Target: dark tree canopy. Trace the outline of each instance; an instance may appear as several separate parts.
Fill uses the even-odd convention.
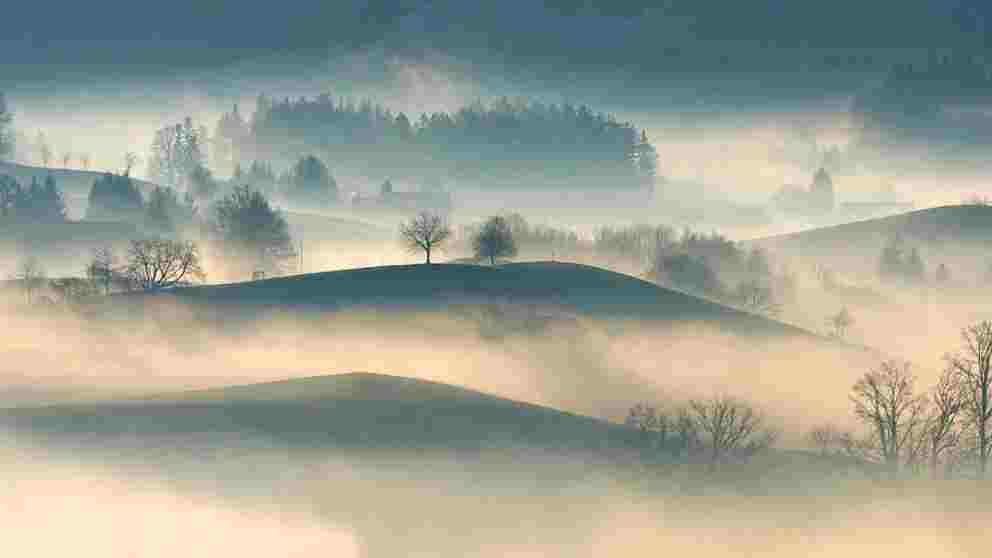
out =
[[[0,91],[0,160],[4,160],[13,156],[15,147],[15,135],[12,128],[13,116],[8,106],[4,93]]]
[[[249,264],[255,267],[251,271],[262,270],[272,272],[284,272],[294,254],[292,242],[287,222],[280,212],[273,208],[263,194],[247,187],[236,187],[233,192],[216,203],[213,210],[214,228],[226,250],[236,258],[247,259]]]
[[[129,176],[107,173],[95,181],[88,198],[87,219],[102,220],[113,220],[138,221],[142,218],[144,210],[144,201],[142,195]]]
[[[57,185],[53,176],[49,175],[42,184],[34,177],[29,187],[22,187],[14,178],[7,176],[0,176],[0,220],[10,222],[26,222],[45,223],[62,222],[66,220],[66,210],[62,194]]]
[[[169,240],[133,240],[128,250],[127,261],[124,273],[131,287],[140,290],[151,290],[188,285],[205,277],[201,267],[197,248],[194,243]]]
[[[516,255],[517,249],[510,226],[506,219],[495,215],[487,220],[473,237],[473,249],[477,258],[489,260],[490,264],[494,265],[497,258],[512,257]]]
[[[296,201],[323,204],[332,203],[337,200],[337,184],[326,165],[315,156],[309,155],[299,159],[292,169],[289,179],[289,186],[287,192],[288,197]]]
[[[145,210],[146,225],[161,232],[175,231],[188,226],[195,221],[197,211],[194,199],[190,193],[186,193],[181,200],[175,189],[161,186],[157,186],[149,195]]]
[[[308,153],[332,156],[357,167],[351,170],[370,176],[388,176],[400,172],[412,179],[426,184],[435,175],[477,181],[509,188],[525,188],[537,185],[622,189],[640,187],[654,179],[658,158],[646,135],[631,124],[619,122],[612,116],[596,112],[584,105],[538,103],[504,98],[491,103],[476,102],[455,112],[423,114],[416,123],[366,99],[360,102],[323,95],[311,99],[281,100],[261,99],[241,151],[257,158],[294,159]]]
[[[926,268],[917,246],[911,246],[900,236],[895,236],[883,247],[879,261],[879,274],[884,278],[892,278],[913,281],[922,280],[926,274]]]

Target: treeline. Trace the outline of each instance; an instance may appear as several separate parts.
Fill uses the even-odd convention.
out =
[[[855,418],[865,427],[860,431],[847,430],[830,425],[819,426],[809,433],[809,442],[824,455],[845,456],[876,465],[893,477],[928,473],[933,478],[972,477],[985,478],[992,455],[992,328],[992,322],[984,321],[964,329],[960,350],[945,356],[945,368],[934,384],[921,390],[911,364],[899,361],[886,361],[862,375],[852,387],[851,398]]]
[[[216,156],[232,165],[244,160],[292,160],[313,152],[336,164],[359,164],[367,176],[400,171],[430,185],[444,177],[470,181],[493,181],[524,188],[553,183],[568,187],[632,188],[653,180],[658,158],[644,131],[582,105],[550,104],[502,99],[489,104],[478,101],[453,113],[423,114],[415,120],[368,100],[357,102],[324,94],[315,98],[274,100],[260,96],[254,116],[245,120],[237,108],[221,117],[215,133]]]
[[[621,261],[643,269],[647,277],[663,285],[745,309],[756,313],[774,315],[795,292],[795,278],[785,270],[776,270],[768,255],[760,249],[748,249],[718,233],[706,234],[686,229],[680,232],[669,226],[636,225],[620,227],[603,226],[596,229],[591,238],[583,238],[574,231],[530,222],[520,214],[512,214],[504,218],[516,246],[523,252],[538,252],[543,257],[571,259],[588,255],[602,259]],[[465,242],[472,238],[478,225],[463,227],[457,236]]]

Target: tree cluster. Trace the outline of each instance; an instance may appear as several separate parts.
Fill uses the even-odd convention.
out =
[[[288,224],[280,212],[271,206],[267,198],[260,191],[244,186],[237,187],[213,206],[211,228],[222,248],[233,259],[250,267],[252,272],[261,271],[267,273],[284,273],[289,270],[295,254]]]
[[[895,236],[888,241],[882,250],[879,259],[879,274],[882,278],[909,281],[920,281],[926,278],[926,268],[917,246],[907,246],[905,239],[900,236]]]
[[[364,164],[373,173],[393,165],[426,181],[440,175],[469,179],[491,179],[521,188],[524,178],[532,183],[557,183],[573,187],[626,188],[639,186],[654,178],[658,158],[646,135],[629,123],[620,123],[611,116],[596,113],[586,106],[546,104],[503,99],[489,104],[478,102],[452,113],[425,114],[415,123],[402,113],[397,114],[368,100],[357,102],[321,94],[317,98],[275,101],[262,96],[250,124],[238,124],[241,114],[229,113],[219,121],[217,135],[236,145],[238,153],[264,158],[295,159],[309,152]]]
[[[646,447],[655,451],[664,451],[683,459],[703,461],[712,472],[729,463],[744,461],[771,448],[777,438],[777,433],[760,411],[747,402],[726,396],[716,396],[706,399],[694,399],[667,412],[659,407],[646,404],[638,404],[631,408],[625,421],[625,425],[640,431]]]
[[[198,208],[193,195],[188,192],[181,197],[175,189],[164,186],[157,186],[150,191],[146,200],[131,178],[125,174],[106,173],[95,181],[89,193],[86,219],[94,220],[122,221],[141,224],[156,233],[174,233],[196,224]]]
[[[88,195],[87,219],[94,220],[116,220],[132,222],[140,221],[144,211],[144,198],[130,177],[126,174],[106,173],[95,181]]]
[[[324,205],[336,203],[338,195],[338,186],[329,169],[321,160],[311,154],[299,159],[292,168],[286,180],[286,198],[292,201],[314,205]]]
[[[181,190],[192,191],[204,189],[203,180],[210,175],[204,173],[207,155],[206,150],[208,140],[206,128],[194,126],[191,118],[187,117],[182,123],[162,128],[156,132],[151,148],[148,166],[148,175],[154,182]],[[192,184],[194,177],[201,184]]]
[[[50,175],[46,177],[43,183],[34,178],[29,186],[25,187],[12,177],[0,175],[0,222],[13,223],[57,223],[66,221],[66,210],[62,194],[56,183],[55,179]]]
[[[829,426],[821,426],[810,432],[810,442],[823,454],[844,454],[879,466],[891,476],[928,471],[933,478],[948,477],[960,470],[972,470],[978,478],[985,478],[992,450],[992,322],[984,321],[963,330],[961,350],[946,357],[946,367],[934,385],[925,391],[918,390],[916,377],[909,363],[890,360],[865,373],[852,387],[851,398],[855,417],[865,426],[862,434],[847,432]]]
[[[15,140],[16,136],[12,127],[13,123],[13,115],[8,106],[4,93],[0,91],[0,160],[5,160],[10,158],[14,155],[15,149]]]

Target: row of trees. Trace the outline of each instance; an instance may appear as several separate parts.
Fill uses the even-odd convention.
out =
[[[646,404],[638,404],[630,409],[624,424],[640,431],[647,448],[666,452],[675,457],[692,460],[701,460],[707,463],[710,471],[715,471],[722,466],[732,462],[745,460],[772,447],[778,436],[777,432],[757,409],[746,402],[727,396],[717,396],[707,399],[694,399],[684,405],[675,407],[670,410]]]
[[[201,263],[199,251],[195,243],[164,239],[132,240],[122,261],[111,248],[96,249],[85,270],[85,277],[70,277],[49,279],[43,267],[36,257],[27,257],[20,262],[13,278],[23,290],[28,304],[38,301],[37,295],[47,289],[61,302],[68,304],[80,303],[100,294],[108,295],[116,291],[153,291],[167,288],[191,285],[206,278]]]
[[[135,183],[127,174],[118,174],[106,173],[95,181],[89,193],[86,217],[91,220],[101,220],[122,221],[142,224],[153,231],[163,233],[180,231],[195,224],[198,212],[197,203],[193,196],[188,192],[181,197],[175,188],[164,186],[157,186],[148,193],[147,200]]]
[[[442,216],[427,212],[423,212],[400,226],[400,236],[403,243],[411,252],[423,251],[425,255],[425,263],[430,264],[432,253],[444,246],[452,236],[452,229]],[[489,261],[490,265],[495,265],[497,259],[514,257],[517,253],[517,248],[511,227],[506,218],[499,216],[489,218],[474,229],[470,236],[475,259]]]
[[[13,130],[13,115],[8,105],[4,94],[0,91],[0,160],[5,160],[10,158],[14,155],[15,147],[15,134]]]
[[[830,426],[819,427],[810,433],[810,440],[822,452],[843,454],[882,466],[892,474],[929,470],[933,477],[950,476],[958,469],[972,466],[977,477],[985,478],[992,453],[992,326],[992,322],[984,321],[964,329],[962,347],[958,352],[945,356],[946,367],[936,382],[928,391],[918,391],[916,377],[908,363],[888,360],[862,376],[852,387],[851,398],[855,415],[866,428],[861,435]]]

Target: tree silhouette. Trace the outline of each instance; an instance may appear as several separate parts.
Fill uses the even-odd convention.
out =
[[[962,387],[964,410],[974,436],[979,468],[979,477],[984,478],[987,471],[989,458],[992,453],[992,321],[983,321],[965,329],[962,333],[963,347],[958,353],[948,357],[949,366],[957,376]]]
[[[868,427],[870,434],[866,447],[872,450],[871,456],[887,466],[893,474],[898,471],[901,463],[908,460],[912,448],[924,427],[926,404],[926,397],[915,392],[915,378],[907,362],[887,361],[880,364],[878,368],[863,375],[853,386],[851,398],[856,416]]]
[[[442,247],[451,235],[451,231],[444,218],[438,215],[426,212],[422,212],[408,222],[401,225],[400,230],[401,239],[411,252],[423,250],[425,254],[425,263],[430,265],[432,252]]]
[[[0,91],[0,160],[8,159],[14,155],[15,147],[15,135],[12,128],[13,120],[13,115],[7,103],[4,93]]]
[[[287,222],[283,216],[272,207],[264,195],[245,186],[236,188],[227,196],[216,203],[213,209],[213,227],[226,250],[237,259],[247,259],[253,271],[263,271],[280,273],[286,271],[289,263],[295,255]]]
[[[194,243],[160,239],[158,240],[137,240],[130,242],[124,274],[131,287],[147,291],[185,285],[204,278],[205,276],[201,267],[198,250]]]
[[[495,265],[496,258],[516,256],[517,248],[508,222],[503,217],[495,216],[487,220],[473,237],[473,247],[476,257],[480,259],[488,259],[491,265]]]

